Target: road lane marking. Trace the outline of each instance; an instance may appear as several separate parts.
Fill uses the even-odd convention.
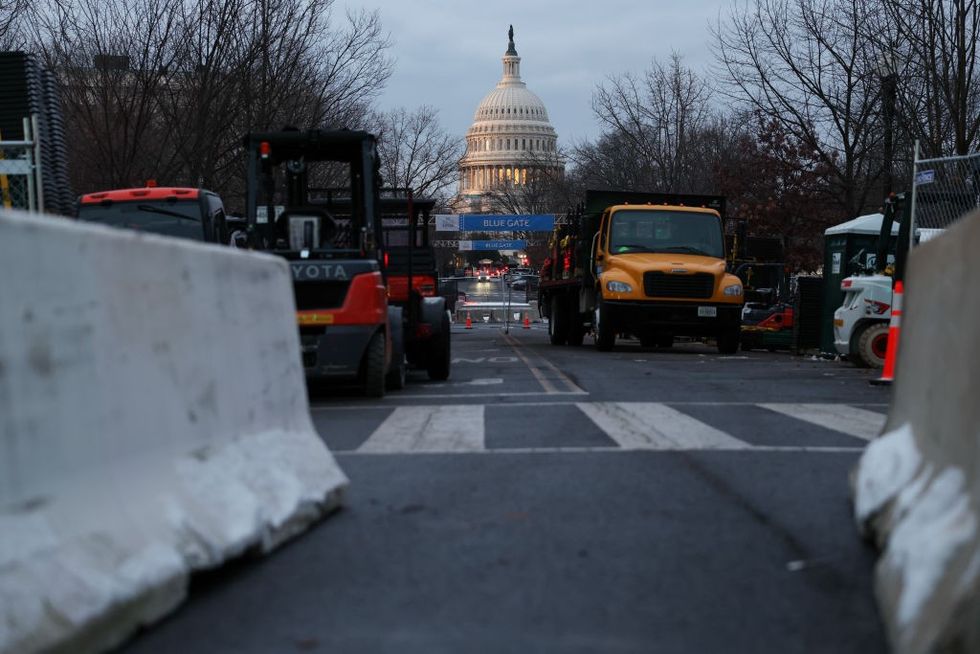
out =
[[[499,454],[507,455],[579,453],[637,453],[637,449],[626,449],[615,446],[570,446],[565,447],[500,448],[469,451],[423,451],[417,450],[401,451],[367,452],[359,450],[332,450],[332,454],[337,457],[348,456],[408,455],[459,454]],[[863,447],[829,446],[751,446],[735,448],[713,448],[710,452],[739,453],[774,453],[855,454],[865,451]],[[644,451],[663,453],[683,450],[692,451],[700,448],[674,448],[670,450],[658,450],[648,449]]]
[[[519,340],[508,334],[504,334],[504,340],[510,345],[515,353],[525,364],[541,385],[544,390],[550,394],[563,393],[545,375],[544,371],[539,367],[531,362],[521,351],[523,347]],[[538,360],[546,367],[566,386],[566,392],[581,394],[589,394],[583,390],[558,368],[543,356],[538,356]]]
[[[558,392],[558,390],[543,374],[537,367],[533,366],[529,360],[516,347],[508,335],[504,338],[509,341],[515,353],[527,367],[546,393],[551,394]]]
[[[479,451],[484,448],[484,405],[449,405],[445,406],[420,406],[397,407],[356,451],[364,453],[388,453],[412,451],[419,452],[458,452]]]
[[[875,412],[844,404],[833,405],[810,403],[765,403],[758,406],[793,418],[866,440],[872,440],[880,434],[887,416]]]
[[[384,404],[354,404],[320,405],[311,406],[311,411],[351,410],[372,409],[390,409],[397,406],[394,402],[401,399],[449,398],[460,397],[468,398],[475,397],[487,398],[508,397],[519,397],[539,395],[552,395],[538,391],[534,392],[447,394],[404,394],[392,395],[387,399],[391,402]],[[495,408],[517,407],[521,406],[530,407],[579,404],[580,400],[568,399],[557,399],[544,401],[506,402],[484,406]],[[752,406],[762,406],[757,403],[751,402],[734,402],[730,401],[722,402],[679,402],[669,401],[664,403],[673,406],[722,406],[729,407]],[[862,403],[858,406],[886,408],[888,404],[870,403]],[[824,404],[827,408],[842,406],[854,406],[856,405]],[[588,393],[575,393],[569,392],[558,395],[579,395]],[[885,415],[870,411],[883,420]]]
[[[587,403],[579,402],[576,406],[603,431],[624,449],[748,449],[750,445],[704,423],[661,403],[629,403],[609,402]]]

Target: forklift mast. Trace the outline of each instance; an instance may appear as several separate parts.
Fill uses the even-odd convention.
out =
[[[246,219],[252,247],[279,252],[304,252],[304,258],[356,257],[383,260],[379,207],[379,161],[375,136],[363,131],[313,129],[250,133],[244,138],[247,160]],[[313,184],[331,184],[340,176],[341,187],[317,187]]]

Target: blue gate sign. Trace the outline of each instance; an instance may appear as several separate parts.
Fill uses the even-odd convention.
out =
[[[489,214],[477,215],[473,214],[465,215],[460,215],[460,230],[465,231],[485,232],[502,231],[524,231],[549,232],[553,230],[554,224],[554,214]]]
[[[471,245],[468,249],[475,251],[519,250],[524,250],[527,246],[527,240],[474,240],[467,242]],[[464,241],[460,241],[460,248],[462,251]]]

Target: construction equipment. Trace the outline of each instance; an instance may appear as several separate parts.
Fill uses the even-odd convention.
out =
[[[777,262],[742,262],[735,267],[733,273],[742,280],[745,303],[742,311],[741,346],[743,350],[760,349],[793,349],[794,312],[789,289],[789,277],[785,264]]]
[[[906,261],[910,246],[941,233],[945,227],[917,228],[911,236],[913,204],[911,191],[891,195],[886,201],[879,235],[874,256],[866,256],[862,249],[848,264],[850,275],[842,280],[843,302],[834,314],[834,345],[837,351],[859,367],[883,367],[886,357],[893,300],[893,284],[903,279]],[[945,213],[951,216],[963,216],[976,206],[976,197],[969,193],[934,192],[917,189],[916,201],[920,211]],[[893,259],[888,255],[895,221],[899,226]]]
[[[389,306],[382,270],[384,255],[379,208],[378,156],[375,137],[367,132],[343,130],[286,130],[277,132],[251,133],[244,137],[247,160],[246,217],[251,247],[272,252],[287,259],[292,272],[304,367],[308,380],[356,380],[369,397],[383,397],[393,364],[397,368],[402,362],[392,340],[402,333],[400,310]]]
[[[424,369],[431,380],[444,380],[449,377],[451,364],[451,323],[445,297],[441,296],[434,249],[431,245],[427,225],[435,204],[435,200],[414,198],[412,189],[386,189],[382,191],[381,204],[383,235],[386,255],[385,268],[389,303],[402,310],[404,352],[408,363],[415,368]],[[392,384],[397,386],[398,382],[393,376]]]
[[[618,335],[630,334],[639,338],[643,346],[670,347],[675,336],[714,337],[721,353],[735,353],[739,345],[743,293],[741,280],[726,272],[723,224],[725,201],[722,197],[616,191],[587,191],[585,205],[557,227],[550,240],[551,252],[542,269],[538,289],[539,309],[549,320],[550,343],[580,345],[587,330],[591,328],[598,350],[612,350]]]

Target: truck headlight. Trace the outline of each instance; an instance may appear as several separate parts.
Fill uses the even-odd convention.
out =
[[[730,285],[724,288],[723,293],[726,296],[731,296],[738,297],[742,296],[743,292],[741,285],[735,284],[737,285]]]
[[[618,293],[628,293],[632,292],[632,287],[628,284],[623,282],[617,281],[609,281],[606,285],[607,290],[611,292]]]

